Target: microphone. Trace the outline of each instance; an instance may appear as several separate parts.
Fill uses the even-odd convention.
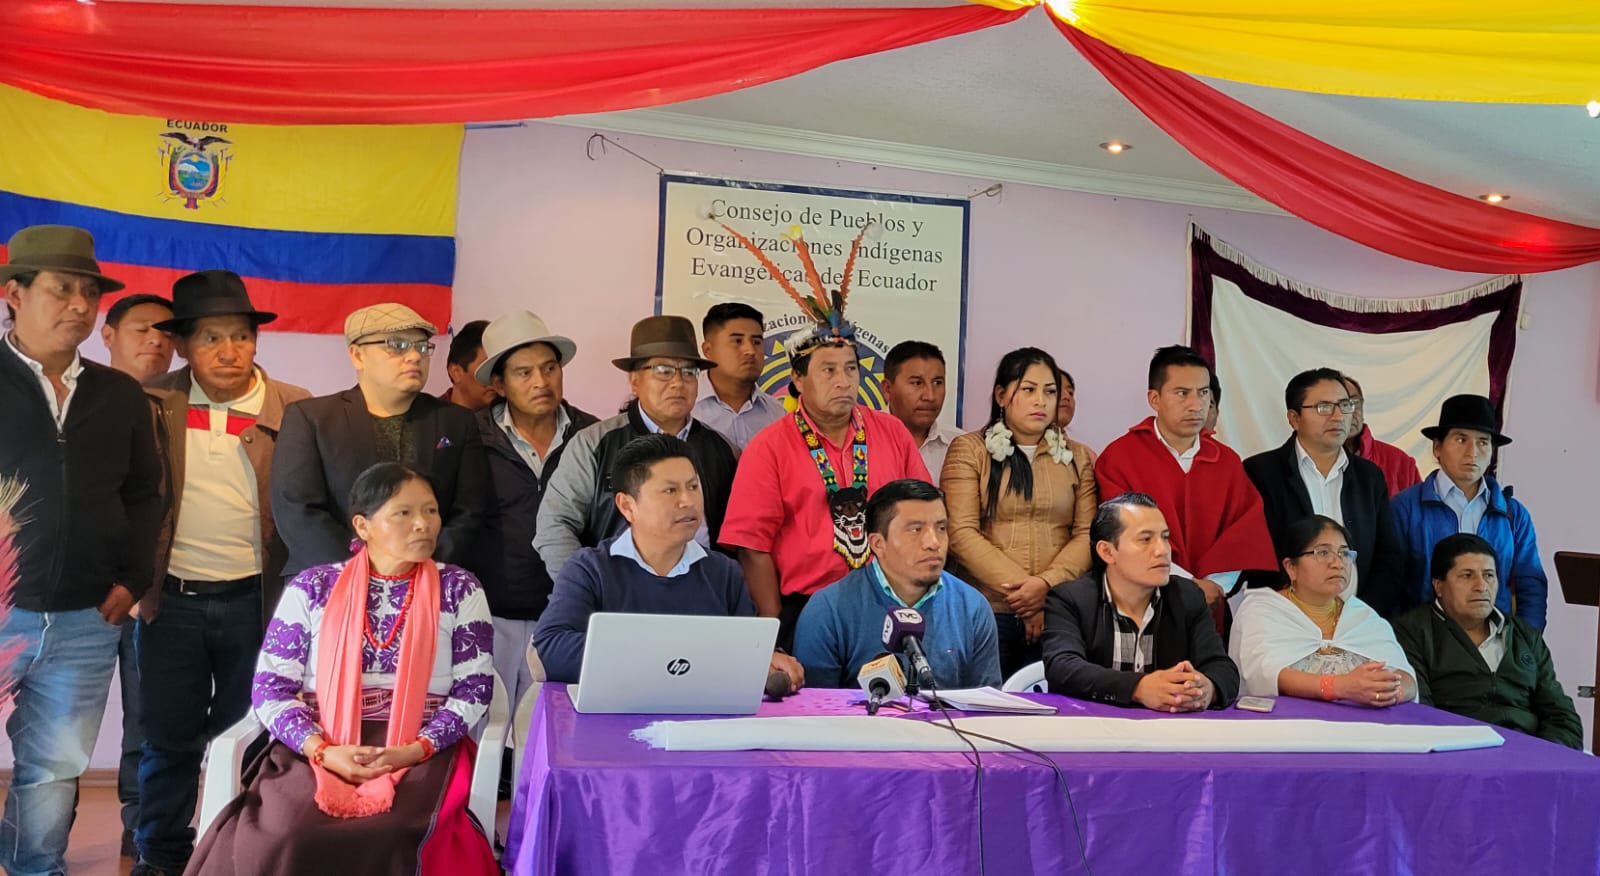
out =
[[[904,653],[908,655],[911,668],[911,683],[906,688],[914,694],[920,687],[931,691],[936,689],[933,673],[921,646],[921,640],[926,631],[926,624],[922,615],[914,609],[900,607],[887,610],[883,631],[883,643],[885,648],[894,653]]]
[[[764,686],[764,697],[773,700],[779,700],[793,693],[792,684],[788,674],[780,670],[771,670]]]
[[[898,660],[891,654],[885,653],[864,664],[858,672],[858,683],[864,692],[868,695],[867,708],[869,715],[874,715],[882,704],[899,698],[905,692],[905,679]]]

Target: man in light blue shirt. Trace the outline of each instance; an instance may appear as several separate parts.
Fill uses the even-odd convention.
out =
[[[757,432],[786,414],[781,401],[760,390],[757,385],[765,360],[763,314],[744,303],[724,302],[710,307],[702,321],[702,352],[717,365],[706,373],[708,386],[692,410],[695,418],[721,433],[741,451]]]
[[[1520,502],[1509,497],[1487,472],[1497,448],[1512,442],[1499,430],[1497,413],[1488,397],[1460,394],[1444,401],[1438,425],[1421,430],[1433,443],[1433,452],[1441,467],[1430,476],[1392,498],[1393,517],[1405,548],[1406,560],[1403,581],[1410,606],[1431,602],[1435,598],[1429,564],[1433,548],[1448,535],[1463,533],[1479,535],[1495,549],[1496,566],[1507,585],[1497,591],[1496,606],[1503,614],[1514,615],[1540,631],[1545,627],[1548,583],[1539,554],[1535,529],[1528,511]]]
[[[997,637],[992,609],[979,591],[944,571],[948,549],[947,516],[940,491],[927,482],[903,478],[880,487],[868,501],[866,512],[873,561],[814,594],[798,619],[794,653],[805,669],[807,684],[814,687],[853,687],[860,667],[883,652],[882,631],[887,610],[897,607],[916,608],[927,622],[922,644],[939,687],[952,689],[1001,684]]]

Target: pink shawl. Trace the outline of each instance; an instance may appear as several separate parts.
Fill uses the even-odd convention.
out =
[[[364,546],[344,567],[332,589],[319,630],[319,650],[314,672],[324,738],[332,745],[360,744],[363,634],[366,620],[370,567],[369,553]],[[435,654],[440,610],[440,578],[437,565],[429,559],[417,564],[410,583],[412,594],[400,639],[395,681],[385,743],[388,747],[410,743],[418,737]],[[317,786],[315,801],[321,810],[334,817],[361,817],[390,810],[396,785],[408,770],[403,769],[353,785],[313,763]]]

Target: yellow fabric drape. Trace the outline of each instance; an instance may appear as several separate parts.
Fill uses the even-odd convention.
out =
[[[1047,0],[1052,12],[1072,26],[1117,48],[1163,66],[1225,80],[1320,93],[1427,100],[1583,105],[1600,97],[1600,0],[1339,0],[1136,0],[1132,3],[1091,0]],[[995,5],[1006,0],[975,0]]]
[[[1006,11],[1013,11],[1042,5],[1045,0],[968,0],[968,2],[984,5]]]

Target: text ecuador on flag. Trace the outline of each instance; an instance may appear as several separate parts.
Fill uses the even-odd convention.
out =
[[[169,294],[173,280],[192,271],[221,268],[243,276],[256,307],[281,314],[266,330],[339,334],[350,311],[385,300],[407,304],[440,327],[449,323],[455,256],[454,230],[462,126],[268,126],[116,115],[49,100],[17,89],[0,86],[0,242],[29,224],[65,224],[91,231],[103,272],[126,283],[129,291]]]

